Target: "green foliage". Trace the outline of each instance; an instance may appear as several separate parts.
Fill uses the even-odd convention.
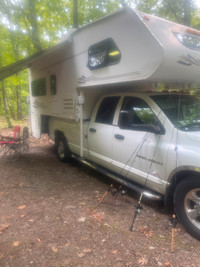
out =
[[[105,1],[99,0],[46,0],[0,0],[0,67],[5,66],[29,55],[53,45],[59,41],[63,35],[67,33],[73,26],[73,21],[74,17],[73,6],[74,1],[78,2],[78,18],[79,26],[89,23],[102,17],[124,6],[128,6],[135,7],[140,10],[148,13],[153,14],[181,23],[189,24],[198,29],[200,28],[200,13],[195,6],[194,0],[109,0]],[[26,99],[28,95],[28,79],[27,71],[23,71],[5,80],[4,83],[6,101],[8,108],[9,115],[14,118],[19,118],[27,114],[28,110]],[[5,114],[5,110],[3,98],[3,88],[0,84],[0,114]]]
[[[199,10],[198,11],[194,0],[175,0],[177,1],[171,0],[147,0],[149,1],[143,0],[136,0],[134,1],[133,1],[137,9],[143,11],[147,13],[153,14],[170,20],[178,23],[198,28],[200,23]]]

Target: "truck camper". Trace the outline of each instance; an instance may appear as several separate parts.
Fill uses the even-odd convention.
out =
[[[39,138],[42,133],[47,133],[55,143],[58,158],[62,161],[67,161],[73,157],[106,174],[114,179],[152,199],[163,199],[166,205],[172,204],[179,219],[188,232],[193,236],[200,240],[200,100],[197,96],[190,94],[191,90],[199,88],[200,80],[200,32],[191,28],[128,8],[125,8],[70,33],[65,40],[33,59],[29,68],[30,84],[30,101],[31,131],[33,136]]]

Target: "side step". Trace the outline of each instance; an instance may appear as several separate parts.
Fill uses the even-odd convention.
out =
[[[140,186],[129,180],[119,176],[116,174],[96,164],[78,156],[74,155],[72,155],[72,158],[93,169],[114,180],[118,182],[124,186],[130,189],[139,193],[139,194],[143,193],[143,197],[145,197],[152,200],[162,201],[163,200],[163,196],[161,194],[154,192],[150,190],[143,189],[142,186]]]

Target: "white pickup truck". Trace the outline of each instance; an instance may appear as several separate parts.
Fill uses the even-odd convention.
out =
[[[200,87],[200,31],[151,15],[129,8],[124,8],[96,21],[68,33],[65,40],[50,48],[0,69],[0,80],[25,68],[29,68],[30,114],[31,122],[31,134],[38,139],[42,133],[46,133],[55,141],[58,158],[63,161],[69,160],[72,156],[114,178],[124,185],[140,192],[145,196],[157,199],[163,199],[166,205],[173,204],[179,219],[190,234],[200,240],[200,99],[190,94],[178,93],[160,93],[168,89],[187,89],[193,92]],[[145,93],[146,90],[157,90],[157,93]]]
[[[188,94],[170,93],[116,93],[102,96],[95,106],[90,120],[86,120],[83,125],[84,147],[84,161],[92,166],[116,179],[126,186],[137,190],[141,193],[144,189],[144,195],[155,199],[164,198],[166,204],[170,204],[174,203],[175,210],[178,217],[181,222],[190,234],[199,239],[200,239],[200,98]],[[55,140],[58,158],[62,161],[68,161],[72,155],[79,155],[79,128],[75,123],[55,120],[52,118],[50,122],[52,133],[55,133]],[[58,125],[64,131],[56,130]]]
[[[15,70],[25,66],[29,66],[31,134],[38,139],[42,133],[46,133],[55,141],[58,158],[63,161],[69,160],[72,156],[93,167],[146,196],[156,199],[163,199],[166,205],[173,204],[179,219],[190,234],[200,240],[200,101],[198,97],[182,92],[197,92],[200,87],[200,31],[129,8],[125,8],[97,21],[84,26],[68,34],[64,41],[11,67]],[[9,74],[10,70],[6,68],[1,77]],[[177,93],[170,93],[175,89],[182,89]],[[157,93],[145,93],[150,90]],[[164,93],[167,88],[169,92]]]

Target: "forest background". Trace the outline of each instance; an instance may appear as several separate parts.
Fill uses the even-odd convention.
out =
[[[58,42],[73,28],[77,28],[104,16],[116,10],[125,6],[133,7],[141,11],[168,19],[200,30],[200,0],[115,0],[30,0],[0,0],[0,69],[8,65],[42,50],[54,45]],[[22,120],[28,113],[28,106],[27,101],[28,93],[28,71],[24,70],[10,77],[0,81],[0,115],[5,116],[8,126],[12,128],[12,122]]]

